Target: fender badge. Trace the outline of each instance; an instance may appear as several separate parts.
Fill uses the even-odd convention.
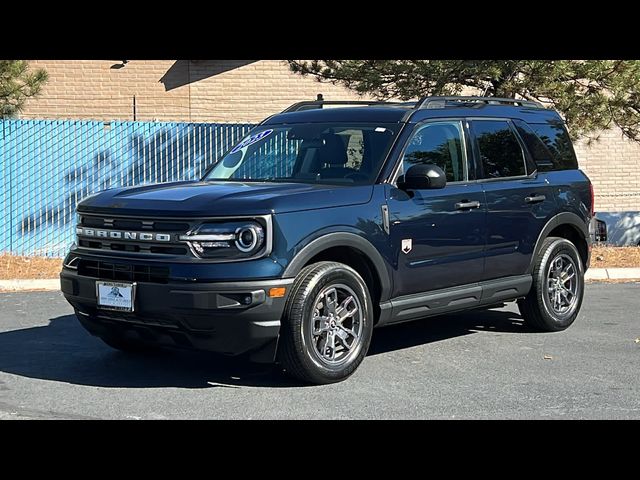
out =
[[[404,239],[402,240],[401,249],[404,254],[408,254],[412,249],[412,239]]]

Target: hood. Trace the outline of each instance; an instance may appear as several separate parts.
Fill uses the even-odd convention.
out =
[[[107,190],[87,198],[78,204],[78,212],[134,215],[147,216],[225,216],[279,213],[353,205],[366,203],[370,200],[373,189],[372,185],[358,186],[335,186],[312,184],[265,182],[210,182],[188,181],[112,189]]]

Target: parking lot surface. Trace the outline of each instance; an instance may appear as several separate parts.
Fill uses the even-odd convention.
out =
[[[535,333],[524,326],[514,303],[501,309],[466,312],[375,330],[369,354],[355,374],[344,382],[326,386],[302,386],[280,373],[278,368],[199,352],[170,351],[144,355],[133,355],[117,352],[83,330],[59,292],[0,293],[0,419],[383,419],[588,418],[617,419],[640,418],[640,335],[640,283],[587,285],[581,313],[575,324],[562,333]]]

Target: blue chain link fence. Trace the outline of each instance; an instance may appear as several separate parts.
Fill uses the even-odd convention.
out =
[[[41,120],[0,120],[0,252],[24,255],[63,256],[74,239],[75,210],[77,203],[87,196],[107,188],[199,178],[207,167],[250,131],[252,124],[218,124],[151,122],[120,122]]]

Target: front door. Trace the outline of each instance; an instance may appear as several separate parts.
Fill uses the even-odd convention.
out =
[[[420,163],[436,164],[446,172],[447,184],[443,189],[428,189],[405,192],[392,185],[388,186],[387,197],[389,216],[389,233],[395,271],[393,296],[407,295],[478,282],[483,276],[483,253],[485,245],[485,198],[481,185],[469,179],[467,159],[469,151],[466,130],[461,120],[438,120],[424,123],[417,126],[403,153],[402,163],[396,176],[400,177],[413,165]]]

